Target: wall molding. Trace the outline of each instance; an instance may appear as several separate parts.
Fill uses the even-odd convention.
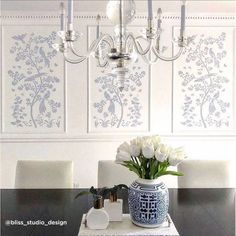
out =
[[[202,15],[194,15],[186,16],[186,20],[235,20],[236,18],[236,16],[234,15],[218,15],[204,14]],[[0,16],[0,19],[58,19],[61,17],[58,15],[2,15],[4,16]],[[93,15],[85,14],[83,15],[79,15],[73,17],[76,19],[96,19],[97,15]],[[180,16],[176,15],[167,15],[163,14],[162,19],[173,20],[180,19]],[[136,14],[135,19],[147,19],[147,16],[145,15],[137,15]],[[101,15],[101,18],[106,20],[107,19],[108,19],[106,15]],[[157,19],[157,17],[154,17],[154,19]]]
[[[135,136],[139,135],[141,134],[135,134],[135,133],[131,135],[129,134],[126,135],[124,134],[113,136],[115,135],[83,135],[71,137],[45,138],[1,138],[0,140],[0,144],[3,143],[65,143],[63,142],[69,143],[90,142],[122,142],[125,140],[129,140]],[[236,134],[232,135],[223,135],[219,136],[215,135],[176,135],[160,134],[160,137],[166,139],[175,140],[176,138],[181,139],[185,139],[189,141],[205,140],[214,141],[236,141]]]

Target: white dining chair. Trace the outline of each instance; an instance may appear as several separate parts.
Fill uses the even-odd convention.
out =
[[[230,188],[235,187],[232,170],[233,164],[231,160],[186,160],[178,165],[178,171],[182,172],[185,176],[178,177],[178,187],[181,188]]]
[[[51,188],[49,189],[64,188],[73,188],[73,161],[37,161],[19,160],[17,162],[15,180],[15,188],[29,188],[46,189]]]
[[[134,180],[138,178],[138,177],[135,173],[130,171],[125,167],[119,164],[118,164],[113,160],[100,160],[98,164],[98,188],[105,187],[113,187],[114,185],[121,184],[125,184],[129,186]],[[177,178],[172,176],[164,176],[159,178],[170,188],[176,188],[177,186]]]

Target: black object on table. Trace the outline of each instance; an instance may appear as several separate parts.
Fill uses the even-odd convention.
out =
[[[92,205],[92,195],[84,195],[75,200],[74,198],[76,194],[85,189],[50,189],[44,190],[40,189],[3,189],[1,192],[1,236],[77,236],[79,231],[82,215],[87,212]],[[181,236],[235,236],[235,189],[226,189],[169,189],[170,202],[169,213],[178,231]],[[124,213],[128,213],[127,191],[123,190],[120,195],[124,200]]]

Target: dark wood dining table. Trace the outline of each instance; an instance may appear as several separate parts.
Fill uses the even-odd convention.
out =
[[[75,200],[75,194],[85,189],[1,189],[1,236],[77,236],[79,231],[82,215],[87,212],[92,205],[93,200],[91,195],[84,195]],[[178,231],[181,236],[235,236],[235,189],[230,189],[224,188],[222,189],[169,189],[170,204],[169,207],[169,213]],[[124,199],[124,205],[123,207],[124,213],[128,213],[127,191],[123,190],[119,193],[119,197]]]

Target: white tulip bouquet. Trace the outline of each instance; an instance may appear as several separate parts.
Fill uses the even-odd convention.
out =
[[[179,172],[167,170],[168,166],[175,166],[185,159],[186,155],[182,147],[178,148],[173,148],[162,143],[159,136],[148,136],[144,137],[138,137],[130,141],[130,144],[126,142],[122,143],[117,149],[116,162],[126,167],[131,171],[135,172],[140,178],[147,179],[155,179],[161,176],[166,175],[171,175],[182,176],[183,174]]]

